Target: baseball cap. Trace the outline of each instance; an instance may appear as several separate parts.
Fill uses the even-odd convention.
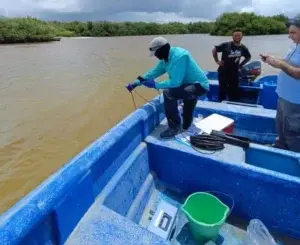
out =
[[[150,53],[150,56],[153,56],[156,51],[161,47],[168,43],[168,42],[165,38],[161,37],[157,37],[155,38],[151,41],[149,49]]]
[[[290,18],[288,21],[287,25],[289,28],[290,25],[294,25],[300,28],[300,14],[296,15],[294,18]]]

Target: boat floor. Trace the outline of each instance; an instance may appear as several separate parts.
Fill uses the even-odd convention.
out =
[[[148,204],[147,204],[139,224],[137,224],[127,218],[122,216],[101,204],[100,199],[95,202],[80,222],[65,244],[69,245],[81,244],[90,245],[134,244],[169,245],[197,245],[192,238],[187,226],[186,224],[175,238],[171,242],[167,241],[148,231],[147,228],[150,222],[150,210],[156,211],[160,201],[164,200],[179,208],[182,204],[182,202],[164,190],[163,185],[157,188],[153,188]],[[220,234],[222,245],[242,245],[246,235],[246,231],[229,223],[225,223],[222,227],[219,234]]]
[[[157,209],[160,202],[163,200],[171,204],[179,209],[183,204],[184,200],[180,200],[175,196],[168,192],[162,183],[156,183],[156,187],[153,191],[147,206],[146,207],[143,215],[139,223],[140,226],[146,229],[151,222],[149,218],[151,213]],[[246,231],[242,229],[227,222],[221,227],[218,240],[217,245],[243,245],[246,238]],[[193,239],[190,232],[187,223],[182,227],[181,221],[175,221],[175,229],[174,236],[171,240],[170,244],[179,245],[198,245]],[[178,212],[177,216],[178,215],[183,215],[183,213]]]
[[[220,229],[219,236],[217,240],[216,245],[244,245],[247,238],[247,228],[249,221],[233,215],[231,214],[227,220]],[[165,187],[163,183],[157,182],[156,187],[153,191],[150,199],[145,209],[142,217],[139,223],[140,226],[146,229],[150,223],[149,214],[151,211],[155,211],[158,207],[159,203],[163,200],[179,208],[183,205],[184,201],[183,199],[180,200],[177,196],[168,191]],[[173,241],[167,244],[179,245],[199,245],[193,239],[189,230],[187,224],[182,227],[181,231],[174,236],[172,240]],[[278,244],[291,245],[299,244],[299,240],[289,237],[282,235],[282,234],[269,231]],[[181,226],[180,222],[176,224],[176,221],[174,225]]]
[[[87,245],[113,245],[117,244],[164,245],[199,245],[194,241],[188,228],[187,224],[183,226],[181,230],[175,232],[175,236],[169,242],[152,233],[147,230],[150,220],[151,212],[155,212],[161,200],[163,200],[179,208],[183,204],[183,200],[181,200],[166,190],[166,189],[162,183],[156,183],[155,188],[153,188],[148,202],[144,211],[141,219],[138,224],[127,218],[113,211],[102,204],[100,198],[96,201],[82,219],[65,244],[68,245],[82,244]],[[243,245],[247,237],[246,229],[249,222],[237,217],[231,216],[221,228],[219,234],[219,238],[216,245]],[[284,237],[279,234],[271,234],[282,243],[283,240],[285,245],[293,245],[300,241],[298,241],[291,238]],[[176,223],[177,227],[180,227],[180,223]]]

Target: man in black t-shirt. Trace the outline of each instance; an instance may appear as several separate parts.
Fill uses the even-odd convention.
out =
[[[247,47],[243,44],[241,42],[243,35],[240,30],[233,30],[232,35],[233,41],[225,42],[218,45],[214,47],[212,51],[215,62],[219,65],[218,71],[219,87],[219,100],[221,101],[226,100],[227,94],[230,101],[239,101],[239,92],[238,88],[239,80],[239,70],[251,59],[251,55]],[[218,52],[222,52],[222,57],[220,62],[218,56]],[[243,55],[244,59],[240,64],[240,60]]]

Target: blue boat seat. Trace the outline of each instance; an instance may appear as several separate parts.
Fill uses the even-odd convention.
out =
[[[245,162],[245,151],[240,147],[225,144],[225,148],[221,151],[213,152],[201,150],[202,151],[196,151],[190,146],[184,144],[179,140],[175,139],[169,140],[164,141],[160,139],[160,133],[167,128],[167,123],[166,119],[161,122],[161,124],[145,139],[146,143],[148,143],[160,145],[171,148],[175,150],[193,153],[197,155],[201,156],[205,155],[207,157],[209,156],[218,160],[221,161],[226,158],[229,162],[238,163]],[[177,136],[181,136],[180,134]],[[215,154],[210,154],[213,153]]]
[[[88,245],[96,245],[103,244],[107,245],[126,244],[153,245],[170,245],[170,243],[141,227],[132,221],[120,215],[108,208],[102,205],[96,205],[96,202],[86,214],[82,219],[67,241],[66,241],[65,245],[77,245],[81,244]]]

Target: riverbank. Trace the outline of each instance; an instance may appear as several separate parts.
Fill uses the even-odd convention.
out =
[[[233,29],[238,28],[242,30],[245,35],[263,35],[284,34],[288,32],[285,24],[287,17],[283,15],[278,15],[269,17],[257,15],[253,13],[225,13],[218,18],[213,22],[200,22],[186,23],[173,22],[162,24],[157,23],[135,22],[122,22],[124,23],[103,21],[95,22],[83,22],[75,21],[69,22],[49,21],[45,21],[30,17],[24,18],[18,18],[0,19],[0,23],[2,27],[0,30],[0,44],[8,43],[43,42],[57,41],[57,37],[96,37],[119,36],[132,36],[155,35],[188,34],[209,34],[215,36],[230,36]]]
[[[13,39],[0,39],[0,44],[13,44],[30,43],[36,43],[51,42],[60,41],[61,39],[61,37],[55,37],[51,38],[45,37],[24,37],[26,38],[17,39],[19,38]]]
[[[28,43],[45,42],[60,41],[60,35],[57,35],[59,30],[54,26],[51,23],[33,18],[28,17],[26,18],[11,18],[1,19],[0,22],[1,27],[0,32],[0,43],[3,44]]]

